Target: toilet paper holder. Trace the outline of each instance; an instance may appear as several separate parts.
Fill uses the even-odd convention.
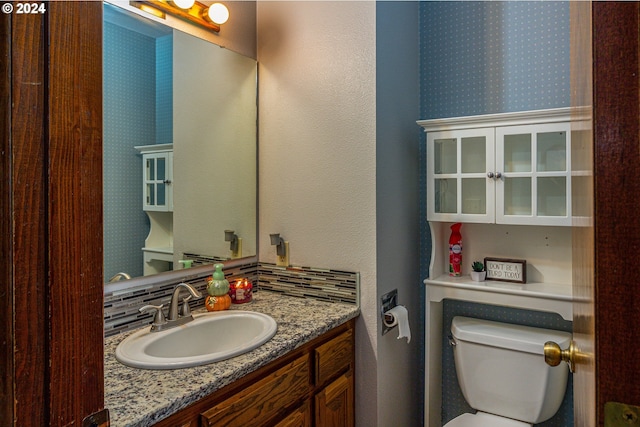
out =
[[[382,322],[382,335],[384,335],[389,331],[396,327],[395,325],[390,327],[385,323],[389,323],[393,321],[393,317],[385,314],[385,313],[398,305],[398,294],[397,289],[395,289],[381,296],[381,302],[380,311]]]

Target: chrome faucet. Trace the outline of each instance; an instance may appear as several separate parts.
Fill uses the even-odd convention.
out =
[[[179,283],[174,289],[171,298],[169,307],[168,318],[165,317],[163,310],[163,304],[158,306],[150,305],[145,305],[138,310],[141,312],[156,310],[151,327],[151,332],[157,332],[165,330],[188,323],[193,320],[189,305],[189,301],[193,298],[200,298],[203,296],[192,286],[185,283]],[[181,310],[179,311],[179,306],[180,290],[185,289],[191,294],[183,299]]]
[[[188,301],[190,298],[188,297],[184,300],[182,317],[180,317],[178,309],[180,304],[179,299],[181,289],[186,289],[190,293],[192,297],[197,298],[201,298],[202,296],[194,287],[188,284],[184,283],[180,283],[174,288],[170,302],[168,318],[168,322],[175,321],[187,317],[191,318],[188,320],[194,320],[188,308],[185,311],[184,306],[185,305],[188,307]]]
[[[113,282],[125,279],[126,280],[132,279],[130,278],[132,277],[128,274],[124,272],[121,272],[117,273],[108,280],[108,282]]]

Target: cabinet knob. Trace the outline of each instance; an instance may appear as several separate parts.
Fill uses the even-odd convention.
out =
[[[172,181],[168,179],[166,180],[164,180],[163,183],[167,184],[171,184]]]
[[[493,172],[488,172],[487,175],[487,177],[491,179],[495,177],[493,176],[495,176]]]
[[[502,174],[501,172],[497,172],[495,175],[496,179],[500,179],[502,178]]]

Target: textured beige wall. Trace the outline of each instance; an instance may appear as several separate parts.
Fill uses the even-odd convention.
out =
[[[356,412],[359,426],[377,426],[377,371],[376,356],[377,338],[376,275],[376,144],[375,140],[376,86],[375,46],[376,41],[375,2],[258,2],[258,53],[260,84],[259,97],[259,256],[263,262],[276,262],[275,248],[270,245],[269,233],[277,233],[290,242],[291,264],[359,271],[361,275],[361,316],[357,325]]]
[[[256,64],[254,60],[181,32],[175,32],[173,44],[174,52],[173,84],[174,178],[174,259],[179,260],[184,252],[223,257],[230,256],[229,243],[224,241],[224,230],[230,229],[243,239],[243,255],[256,255],[256,115]],[[194,78],[194,70],[207,72],[206,78]],[[175,262],[173,268],[181,268]]]

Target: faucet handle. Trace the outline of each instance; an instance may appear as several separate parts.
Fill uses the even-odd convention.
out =
[[[192,298],[192,295],[188,295],[187,297],[183,299],[183,303],[182,303],[180,315],[184,317],[190,316],[191,314],[190,305],[189,307],[189,302]]]
[[[151,305],[145,305],[138,310],[142,313],[151,311],[156,309],[154,316],[152,326],[152,330],[154,330],[156,326],[166,324],[167,322],[163,310],[163,303],[157,306]]]

